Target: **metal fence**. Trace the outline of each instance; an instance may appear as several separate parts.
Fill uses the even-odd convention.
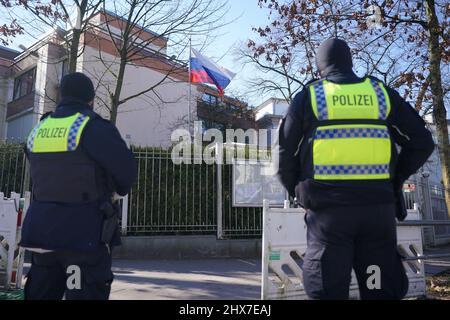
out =
[[[138,178],[129,195],[129,201],[127,228],[127,233],[133,235],[166,234],[194,234],[215,233],[217,224],[216,219],[216,169],[214,165],[200,164],[184,164],[176,165],[172,162],[170,152],[162,149],[146,148],[134,148],[134,152],[138,166]]]
[[[206,164],[199,159],[191,158],[191,164],[174,164],[169,151],[158,148],[133,148],[138,166],[138,178],[129,195],[126,231],[128,235],[205,234],[218,234],[220,238],[235,238],[260,237],[262,233],[262,208],[232,207],[232,165]],[[195,164],[195,160],[199,160],[200,164]],[[220,179],[218,175],[220,169]]]
[[[0,192],[2,192],[8,196],[13,192],[23,194],[25,187],[25,182],[30,180],[26,180],[26,170],[27,164],[23,146],[19,144],[0,144]]]
[[[260,237],[262,233],[262,208],[254,207],[233,207],[232,202],[232,192],[233,182],[232,165],[222,165],[201,163],[189,164],[176,165],[172,161],[170,151],[159,148],[133,148],[138,166],[138,177],[128,197],[123,229],[129,235],[165,235],[188,234],[217,234],[219,238],[237,238]],[[22,145],[0,144],[0,189],[7,197],[11,191],[22,193],[29,189],[29,178],[27,172],[27,165]],[[408,208],[413,209],[414,203],[418,203],[424,219],[435,220],[448,220],[443,190],[440,186],[430,185],[426,178],[415,176],[410,182],[415,188],[405,191],[405,200]],[[450,240],[450,226],[431,226],[424,229],[425,237],[432,244]]]
[[[414,202],[417,203],[420,211],[422,215],[422,219],[432,221],[450,221],[447,211],[445,199],[444,190],[442,186],[431,182],[419,173],[412,177],[407,182],[412,188],[405,190],[405,200],[408,208],[413,209]],[[450,226],[442,224],[443,225],[431,225],[423,228],[424,238],[425,245],[437,245],[449,242],[450,240]]]

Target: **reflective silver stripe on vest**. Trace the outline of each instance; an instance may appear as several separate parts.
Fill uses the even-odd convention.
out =
[[[385,120],[387,116],[387,104],[385,96],[383,91],[380,85],[377,80],[371,79],[370,80],[370,81],[376,93],[379,107],[379,111],[378,118],[381,120]]]
[[[328,118],[328,113],[325,95],[323,85],[323,81],[319,81],[318,83],[313,86],[316,98],[317,114],[318,112],[317,116],[318,120],[327,120]]]
[[[29,152],[32,152],[35,138],[40,127],[45,120],[45,119],[42,121],[34,127],[28,138],[27,144],[27,148]]]
[[[326,139],[347,138],[389,138],[389,131],[385,128],[336,128],[334,129],[321,129],[316,132],[315,139]]]
[[[389,174],[389,164],[384,164],[382,165],[314,165],[314,171],[315,175],[357,175],[378,174]]]
[[[77,145],[77,137],[80,127],[84,121],[87,117],[86,115],[80,114],[71,126],[69,131],[68,138],[68,148],[67,146],[68,151],[73,151],[76,149]]]

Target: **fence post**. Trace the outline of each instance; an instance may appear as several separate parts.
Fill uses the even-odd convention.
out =
[[[128,194],[122,198],[122,208],[121,227],[121,232],[124,237],[127,233],[127,229],[128,211]]]
[[[28,159],[25,159],[25,168],[24,177],[22,185],[22,191],[24,195],[27,191],[32,191],[28,189],[30,188],[30,165]],[[26,157],[25,154],[24,157]]]
[[[422,214],[422,219],[427,220],[433,220],[433,214],[429,186],[428,179],[423,176],[421,172],[417,172],[416,176],[418,195],[418,199],[420,210]],[[426,227],[422,228],[423,237],[425,244],[433,246],[435,243],[435,231],[433,226],[429,226],[431,227]]]
[[[216,143],[216,153],[217,175],[217,238],[219,239],[223,239],[223,222],[222,201],[222,169],[223,155],[223,151],[222,144],[218,143]]]

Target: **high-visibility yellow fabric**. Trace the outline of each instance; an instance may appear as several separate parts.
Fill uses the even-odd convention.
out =
[[[364,82],[352,84],[337,84],[324,80],[310,86],[311,103],[314,114],[320,120],[355,119],[380,119],[384,120],[389,115],[391,107],[388,94],[382,83],[367,78]]]
[[[71,116],[62,118],[53,118],[50,116],[45,119],[34,128],[28,138],[28,150],[33,153],[56,152],[63,152],[74,151],[78,146],[80,138],[85,126],[89,120],[89,116],[78,113]]]
[[[313,145],[313,163],[315,167],[330,168],[319,173],[315,170],[314,179],[325,180],[330,179],[334,180],[363,179],[389,179],[389,174],[387,170],[381,170],[375,166],[383,165],[385,169],[389,165],[391,158],[391,143],[388,131],[385,126],[373,125],[336,125],[319,127],[316,132]],[[347,166],[356,165],[356,166],[346,170],[340,166]]]
[[[389,167],[391,159],[391,142],[389,132],[385,125],[375,125],[363,124],[365,120],[386,120],[390,112],[391,108],[388,94],[382,83],[367,77],[364,82],[351,84],[338,84],[324,80],[318,81],[310,86],[311,105],[314,113],[319,122],[313,138],[313,157],[314,179],[321,180],[359,180],[390,179]],[[363,123],[331,125],[333,120],[350,121],[360,120]],[[328,121],[327,125],[320,125],[322,121]]]

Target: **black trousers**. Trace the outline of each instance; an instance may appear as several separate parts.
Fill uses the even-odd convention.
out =
[[[358,281],[361,299],[401,299],[406,295],[408,288],[408,280],[400,256],[397,252],[397,246],[395,208],[393,204],[385,204],[355,207],[338,207],[319,210],[308,210],[305,219],[307,226],[307,249],[303,264],[304,289],[311,299],[349,299],[349,286],[351,279],[351,272],[353,268]]]
[[[64,296],[66,300],[108,300],[113,279],[113,275],[111,269],[111,255],[106,246],[92,252],[80,252],[58,251],[47,253],[32,253],[32,265],[27,275],[27,279],[24,292],[25,300],[61,300]]]

